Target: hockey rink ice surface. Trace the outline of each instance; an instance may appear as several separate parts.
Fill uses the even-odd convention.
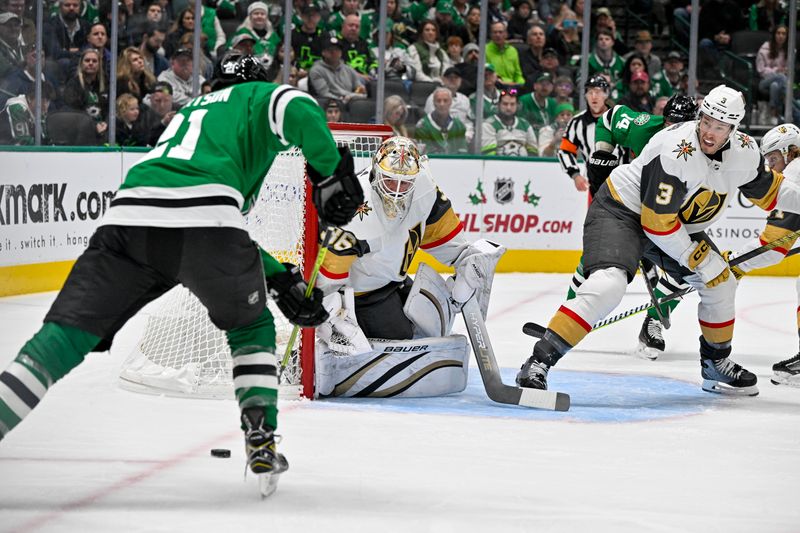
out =
[[[742,281],[738,294],[733,359],[759,375],[758,398],[723,398],[700,390],[696,296],[688,296],[673,316],[673,327],[666,332],[667,352],[654,362],[633,357],[642,314],[590,335],[551,372],[551,389],[570,393],[573,407],[566,414],[493,404],[485,395],[473,360],[468,389],[462,394],[432,399],[342,400],[282,402],[279,431],[284,437],[279,446],[292,465],[272,497],[262,502],[253,477],[244,478],[244,456],[236,402],[163,398],[124,391],[115,384],[119,366],[144,323],[141,314],[120,333],[111,354],[91,354],[83,365],[49,391],[41,405],[0,444],[0,531],[119,532],[445,532],[800,532],[800,390],[769,384],[772,364],[797,352],[795,278],[747,278]],[[496,276],[487,326],[506,383],[512,383],[517,368],[529,354],[534,341],[520,332],[524,321],[546,322],[565,294],[569,275],[509,274]],[[56,293],[0,298],[0,367],[4,368],[39,325]],[[627,309],[648,300],[639,280],[633,283],[619,309]],[[231,459],[211,458],[210,448],[231,448]]]

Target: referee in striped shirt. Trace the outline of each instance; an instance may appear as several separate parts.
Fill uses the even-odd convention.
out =
[[[576,188],[580,192],[588,190],[593,197],[603,183],[590,183],[586,176],[582,174],[577,159],[579,152],[584,161],[588,161],[590,156],[595,150],[595,126],[597,121],[609,108],[606,103],[610,89],[609,83],[603,75],[596,74],[587,81],[584,86],[587,108],[574,116],[568,124],[556,155],[562,168],[573,180]],[[617,147],[613,153],[621,157],[621,150]]]

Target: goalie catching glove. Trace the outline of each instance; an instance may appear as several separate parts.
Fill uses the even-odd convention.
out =
[[[705,240],[693,244],[689,249],[687,249],[680,259],[681,264],[685,265],[696,274],[707,287],[712,288],[726,281],[729,277],[731,273],[726,259],[712,248]]]
[[[266,279],[268,293],[273,299],[282,313],[292,324],[303,327],[316,327],[328,319],[328,313],[322,305],[323,294],[320,289],[314,288],[308,298],[305,294],[308,286],[302,276],[298,267],[290,263],[283,263],[286,271],[278,273]]]
[[[318,212],[322,225],[333,226],[342,226],[348,223],[354,217],[357,210],[364,201],[364,195],[355,173],[353,157],[348,147],[338,147],[341,159],[333,174],[328,177],[324,177],[309,164],[307,170],[310,179],[313,184],[312,193],[312,200]]]

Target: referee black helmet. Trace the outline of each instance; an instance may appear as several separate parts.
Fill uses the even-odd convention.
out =
[[[602,88],[607,94],[610,90],[610,85],[607,79],[603,76],[599,74],[595,74],[588,79],[584,86],[584,90],[585,92],[592,88]]]

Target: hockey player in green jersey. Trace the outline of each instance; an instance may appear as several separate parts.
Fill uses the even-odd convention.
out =
[[[277,153],[297,145],[306,157],[313,198],[323,224],[339,226],[349,222],[364,197],[355,175],[352,156],[346,148],[338,150],[320,108],[310,96],[287,85],[267,83],[266,71],[254,57],[234,53],[224,57],[215,71],[214,92],[192,99],[175,116],[152,150],[131,168],[84,253],[77,260],[63,288],[45,318],[43,327],[24,345],[11,365],[0,376],[0,438],[6,436],[39,402],[49,388],[79,364],[89,352],[108,350],[117,331],[141,308],[179,283],[189,288],[207,308],[211,321],[225,332],[233,357],[233,383],[240,408],[249,467],[258,477],[263,495],[274,491],[278,476],[289,467],[286,460],[276,449],[278,378],[274,321],[267,307],[268,294],[291,323],[314,328],[328,318],[318,288],[306,299],[306,284],[295,265],[279,263],[256,245],[246,231],[243,214],[252,204]]]
[[[619,163],[619,158],[614,154],[615,148],[620,147],[629,149],[633,158],[640,154],[649,140],[666,126],[694,119],[697,113],[697,106],[693,99],[687,96],[676,95],[669,100],[664,109],[664,115],[660,116],[634,111],[624,105],[618,105],[607,111],[597,122],[595,133],[595,150],[590,157],[587,167],[587,174],[591,183],[602,183]],[[665,348],[659,315],[655,309],[651,309],[642,326],[639,337],[640,345],[636,354],[654,361]],[[678,289],[682,283],[666,278],[659,278],[656,269],[646,260],[648,278],[655,286],[655,293],[659,298]],[[568,295],[568,300],[572,300],[584,280],[582,260],[574,273]],[[677,306],[679,300],[673,300],[663,306],[662,313],[667,314]]]

